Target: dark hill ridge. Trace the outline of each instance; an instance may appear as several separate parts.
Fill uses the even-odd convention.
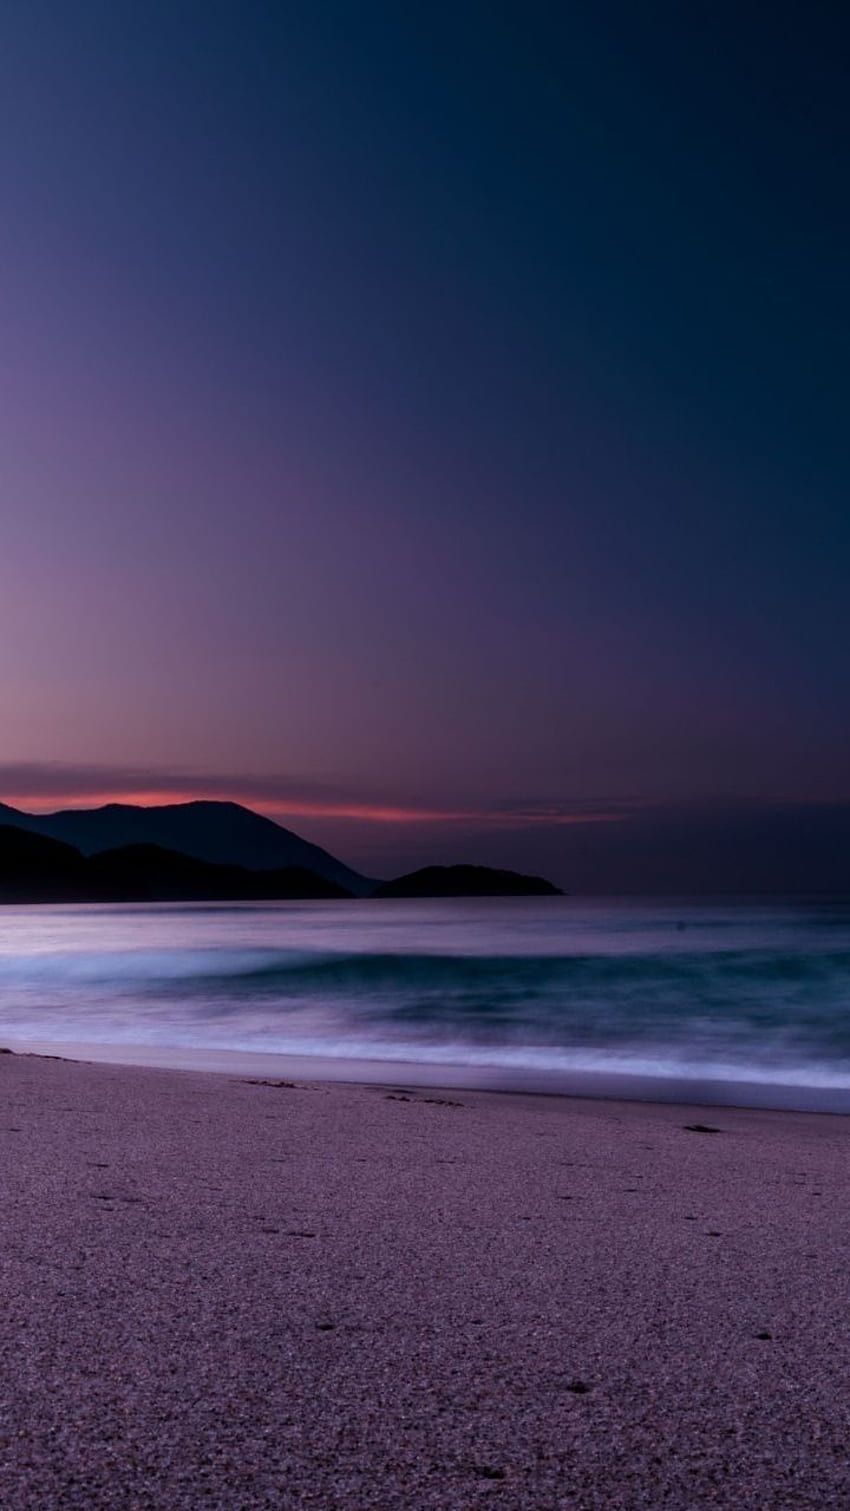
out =
[[[540,878],[478,866],[429,867],[380,885],[345,866],[332,855],[266,818],[233,802],[197,802],[147,807],[116,803],[90,810],[67,810],[47,815],[32,815],[0,803],[0,831],[6,835],[0,852],[0,900],[125,901],[363,897],[485,897],[561,895],[558,888]]]
[[[85,860],[87,872],[94,885],[108,897],[131,901],[165,901],[323,899],[352,898],[352,893],[313,871],[298,866],[253,870],[237,865],[217,865],[153,844],[126,846],[98,853]]]
[[[128,846],[86,857],[69,845],[13,826],[0,825],[0,903],[78,902],[243,901],[350,898],[352,894],[318,874],[299,867],[251,871],[243,867],[211,864],[155,845]]]
[[[86,855],[131,845],[152,844],[206,862],[267,871],[299,867],[330,880],[350,894],[368,896],[376,883],[351,869],[317,845],[310,844],[291,831],[234,802],[195,801],[186,803],[145,807],[127,804],[112,804],[88,810],[66,810],[46,815],[32,815],[0,804],[0,821],[71,845]]]
[[[65,844],[5,823],[0,823],[0,902],[13,903],[89,901],[90,884],[86,871],[86,862],[77,850]],[[0,805],[0,820],[10,810]]]
[[[470,865],[427,867],[378,886],[373,895],[379,898],[479,897],[512,896],[559,896],[564,894],[557,887],[542,878],[522,875],[511,871]]]

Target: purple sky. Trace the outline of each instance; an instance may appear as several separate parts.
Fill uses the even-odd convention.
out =
[[[0,797],[32,808],[133,797],[232,796],[273,814],[365,869],[469,858],[564,869],[566,835],[644,811],[722,804],[780,807],[850,801],[846,494],[847,214],[835,176],[846,147],[837,52],[844,28],[803,9],[765,35],[755,9],[711,11],[717,47],[706,50],[701,20],[659,7],[582,6],[560,21],[549,7],[487,8],[301,7],[41,3],[8,6],[0,23],[0,498]]]

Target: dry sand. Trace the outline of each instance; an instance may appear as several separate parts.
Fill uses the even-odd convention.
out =
[[[850,1506],[848,1121],[839,1117],[464,1093],[389,1093],[387,1087],[268,1086],[219,1075],[81,1064],[5,1055],[0,1058],[2,1352],[0,1356],[0,1505],[4,1511],[210,1511],[274,1508],[548,1511],[552,1508],[791,1511]],[[718,1126],[718,1134],[687,1131],[694,1122]]]

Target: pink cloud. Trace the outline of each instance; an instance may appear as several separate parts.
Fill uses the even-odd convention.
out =
[[[542,825],[573,825],[617,822],[627,814],[627,804],[546,803],[517,800],[491,805],[433,805],[400,801],[383,801],[305,779],[274,776],[220,776],[191,773],[159,773],[141,769],[75,766],[56,763],[10,763],[0,766],[0,794],[5,802],[43,813],[61,807],[91,807],[119,801],[148,806],[205,799],[241,802],[276,818],[328,818],[389,825],[476,824],[505,828]]]

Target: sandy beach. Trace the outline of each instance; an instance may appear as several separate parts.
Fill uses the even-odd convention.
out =
[[[18,1055],[0,1056],[3,1347],[0,1353],[0,1501],[5,1511],[258,1511],[262,1508],[504,1508],[517,1511],[748,1508],[777,1511],[850,1505],[848,1121],[842,1117],[393,1087],[258,1084],[235,1075],[96,1065]]]

